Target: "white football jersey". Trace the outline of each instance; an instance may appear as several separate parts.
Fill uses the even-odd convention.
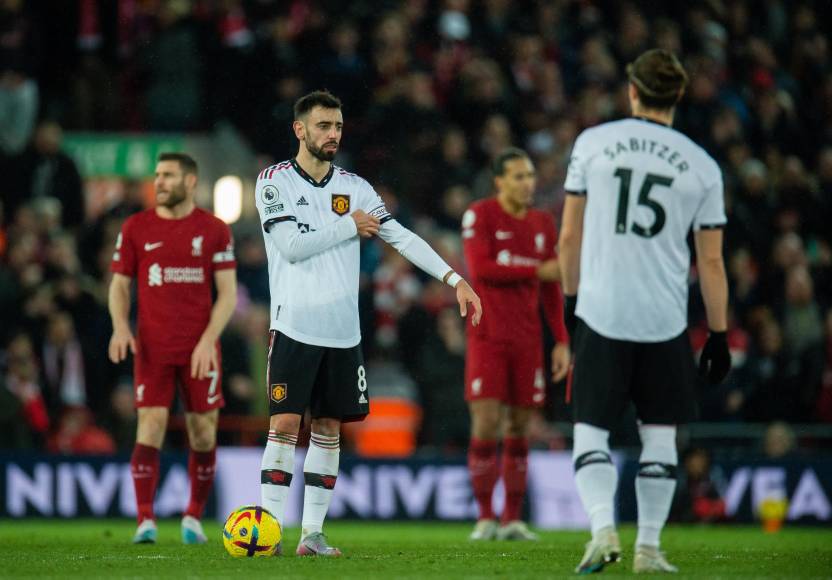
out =
[[[340,348],[353,347],[360,342],[358,301],[360,246],[359,236],[354,236],[306,259],[292,263],[281,255],[274,240],[267,232],[272,225],[284,221],[295,222],[301,232],[312,232],[341,219],[350,219],[349,214],[359,208],[383,221],[392,219],[379,196],[366,180],[333,165],[321,182],[315,182],[293,159],[270,167],[261,172],[256,183],[256,203],[262,224],[268,263],[271,304],[271,327],[297,341],[312,345]]]
[[[688,282],[690,254],[686,238],[692,227],[696,230],[722,227],[726,222],[721,171],[717,163],[700,147],[683,134],[667,126],[641,118],[631,118],[600,125],[583,131],[575,142],[564,187],[568,192],[586,196],[581,253],[577,314],[591,329],[608,338],[644,342],[666,341],[681,334],[687,326]]]

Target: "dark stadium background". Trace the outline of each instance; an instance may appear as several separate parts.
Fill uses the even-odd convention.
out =
[[[432,242],[453,266],[463,270],[458,222],[468,202],[491,194],[489,160],[504,147],[517,144],[531,152],[539,174],[535,204],[560,218],[566,162],[574,139],[583,128],[628,115],[624,65],[645,49],[658,46],[678,53],[692,78],[674,125],[708,150],[723,167],[729,216],[725,246],[731,293],[730,343],[735,364],[724,386],[701,390],[700,421],[684,431],[679,441],[686,461],[677,514],[686,519],[717,519],[697,499],[721,501],[726,490],[722,476],[745,460],[786,469],[789,494],[810,467],[828,496],[832,493],[832,93],[832,4],[826,1],[726,0],[667,2],[456,0],[319,1],[305,0],[1,0],[0,7],[0,447],[9,459],[92,453],[123,458],[135,435],[130,365],[111,366],[105,352],[111,330],[105,302],[110,254],[122,220],[153,202],[151,177],[157,152],[170,149],[191,151],[201,164],[199,202],[233,221],[241,285],[238,310],[223,336],[224,388],[228,404],[220,427],[223,446],[260,446],[266,433],[265,356],[268,322],[266,259],[253,201],[253,181],[262,166],[291,157],[298,148],[290,129],[292,101],[309,90],[328,88],[344,101],[345,133],[337,163],[371,180],[397,218]],[[467,413],[462,398],[464,331],[449,290],[416,271],[393,250],[375,239],[362,247],[361,312],[369,379],[375,396],[390,404],[384,412],[401,419],[394,439],[372,420],[345,436],[355,458],[397,456],[453,461],[467,444]],[[563,385],[550,385],[551,402],[535,422],[531,446],[541,450],[568,450],[571,440]],[[706,332],[694,267],[691,273],[690,327],[694,348],[701,348]],[[182,420],[174,420],[166,448],[174,454],[185,447]],[[626,447],[637,443],[631,416],[613,437]],[[27,402],[40,395],[49,418],[27,415]],[[15,389],[23,377],[37,389]]]

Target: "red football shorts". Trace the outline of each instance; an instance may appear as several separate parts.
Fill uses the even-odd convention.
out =
[[[166,362],[159,362],[156,357],[148,356],[146,350],[138,346],[138,352],[134,359],[134,398],[136,407],[152,407],[159,406],[169,408],[173,400],[174,391],[177,386],[186,411],[200,413],[224,407],[224,402],[221,387],[221,369],[214,370],[208,378],[202,379],[192,378],[189,358],[181,364],[173,364]],[[221,368],[221,354],[218,347],[218,364]]]
[[[465,401],[474,401],[482,399],[497,399],[510,406],[540,407],[544,405],[546,396],[546,382],[543,370],[544,359],[542,345],[538,342],[527,344],[501,343],[469,337],[466,356],[465,387]]]

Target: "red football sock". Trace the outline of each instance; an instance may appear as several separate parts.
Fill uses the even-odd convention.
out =
[[[523,502],[526,492],[527,484],[528,442],[527,438],[505,438],[503,442],[502,459],[502,474],[506,496],[505,506],[500,522],[504,524],[521,519]]]
[[[137,507],[137,520],[139,524],[146,519],[154,520],[153,503],[159,476],[159,449],[141,444],[136,443],[131,457],[131,471],[134,483]]]
[[[479,519],[494,519],[492,500],[493,490],[498,476],[497,463],[497,441],[489,441],[472,438],[470,444],[468,452],[468,466],[474,495],[479,507]]]
[[[191,489],[190,501],[184,515],[188,515],[198,519],[200,519],[209,496],[210,490],[214,480],[216,456],[216,448],[206,452],[190,451],[188,467]]]

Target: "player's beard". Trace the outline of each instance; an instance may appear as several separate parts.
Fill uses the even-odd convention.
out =
[[[186,200],[187,195],[184,183],[181,183],[165,193],[167,193],[167,199],[163,201],[158,201],[158,191],[157,194],[157,205],[171,209],[175,207]]]
[[[321,147],[318,147],[306,140],[306,147],[309,153],[319,160],[325,162],[331,162],[334,158],[338,148],[336,143],[335,149],[330,152],[324,150],[323,147],[327,145],[333,144],[333,142],[324,143]]]

